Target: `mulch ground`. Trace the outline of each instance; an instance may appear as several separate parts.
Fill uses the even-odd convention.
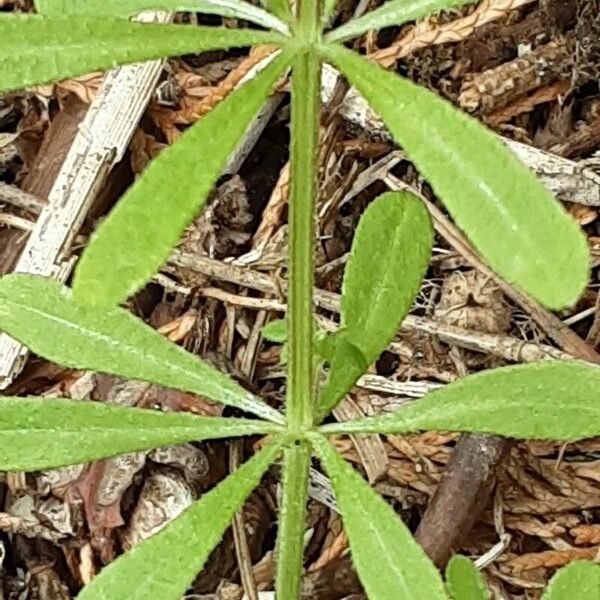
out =
[[[411,316],[395,340],[334,415],[339,419],[394,410],[466,374],[509,363],[576,356],[599,361],[600,299],[596,271],[600,256],[600,3],[596,0],[484,0],[477,5],[433,16],[423,21],[365,36],[355,46],[382,64],[441,94],[506,138],[560,158],[565,169],[557,195],[588,235],[594,270],[588,290],[573,309],[552,314],[492,275],[468,247],[412,164],[378,127],[360,122],[330,103],[322,133],[322,162],[317,251],[318,318],[324,327],[335,326],[335,302],[355,227],[367,204],[386,189],[409,188],[424,198],[433,213],[437,236],[429,271]],[[277,406],[286,394],[280,346],[261,340],[261,327],[282,315],[281,283],[286,277],[289,100],[286,81],[279,83],[279,102],[263,134],[239,170],[222,178],[205,211],[192,223],[160,277],[130,301],[129,308],[173,341],[213,363]],[[221,441],[164,449],[39,474],[0,474],[0,597],[12,599],[68,600],[107,563],[175,517],[258,447],[259,439],[244,443]],[[483,490],[478,502],[468,507],[476,518],[457,540],[427,539],[427,543],[468,555],[481,564],[495,599],[537,599],[556,569],[576,559],[595,559],[600,551],[600,438],[574,444],[532,443],[505,444],[503,460],[477,486]],[[101,73],[0,97],[0,274],[11,272],[80,123],[102,80]],[[78,254],[95,225],[154,156],[219,103],[273,49],[258,46],[246,52],[214,53],[169,60],[158,88],[132,140],[126,157],[110,174],[74,243]],[[337,439],[338,448],[392,504],[412,530],[417,530],[460,436],[427,432],[418,435]],[[273,589],[273,551],[276,532],[277,472],[272,470],[246,504],[236,540],[230,530],[193,586],[193,598],[240,600],[244,595],[240,572],[262,593]],[[125,405],[220,416],[224,409],[204,399],[142,383],[68,370],[33,357],[7,393],[96,399]],[[364,597],[349,557],[347,541],[326,480],[315,475],[309,508],[304,597],[316,600],[358,600]],[[461,498],[445,498],[443,508],[449,522],[465,508]],[[0,10],[30,10],[28,0],[0,0]],[[358,0],[341,1],[340,21],[359,6]],[[530,164],[551,183],[557,176],[548,165]]]

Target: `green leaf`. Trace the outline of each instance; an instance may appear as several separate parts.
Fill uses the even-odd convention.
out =
[[[78,14],[83,15],[104,15],[116,17],[129,17],[148,10],[162,10],[172,12],[197,12],[247,20],[267,28],[286,34],[289,30],[281,21],[266,11],[255,6],[243,0],[36,0],[35,4],[38,12],[49,16],[57,16]]]
[[[597,397],[597,390],[600,385],[600,367],[578,362],[548,362],[513,366],[482,372],[459,380],[428,394],[425,398],[388,415],[344,423],[328,425],[321,428],[324,433],[375,433],[389,434],[428,430],[490,433],[513,438],[569,441],[600,435],[600,404]]]
[[[600,566],[594,563],[585,561],[576,561],[558,570],[551,580],[541,600],[565,600],[582,599],[596,600],[600,599]]]
[[[360,377],[365,373],[372,361],[368,360],[363,353],[352,341],[347,338],[345,331],[339,331],[329,336],[329,344],[333,344],[333,353],[328,359],[330,366],[328,378],[324,388],[319,395],[316,422],[320,423],[339,402],[354,386]]]
[[[358,347],[369,361],[376,359],[393,337],[402,321],[410,309],[419,290],[430,259],[433,243],[433,230],[427,210],[417,197],[407,192],[389,192],[380,196],[371,203],[360,220],[354,239],[344,276],[341,301],[341,325],[346,337]]]
[[[327,42],[341,42],[359,36],[368,31],[381,29],[387,27],[400,25],[409,21],[416,20],[438,11],[455,7],[474,2],[476,0],[392,0],[387,2],[380,7],[356,19],[351,20],[333,31],[326,36]]]
[[[292,14],[290,6],[290,0],[262,0],[262,4],[266,9],[268,11],[286,23],[292,21]]]
[[[94,370],[128,378],[143,380],[167,387],[176,388],[210,398],[216,401],[243,409],[268,419],[281,422],[281,415],[221,372],[175,345],[125,310],[120,308],[97,310],[74,302],[71,291],[52,280],[28,275],[9,275],[0,279],[0,329],[18,340],[36,353],[50,360],[71,368]]]
[[[450,561],[446,569],[446,584],[452,600],[488,600],[489,596],[484,578],[470,559],[456,554]]]
[[[381,68],[355,53],[336,45],[325,47],[326,57],[337,66],[366,98],[419,169],[428,180],[459,226],[495,271],[550,308],[557,309],[573,304],[586,286],[589,274],[589,258],[586,240],[576,223],[533,175],[495,136],[476,121],[433,93]]]
[[[286,342],[287,338],[287,321],[284,319],[279,319],[270,322],[261,329],[262,337],[271,342],[280,343]]]
[[[289,53],[284,52],[250,82],[229,96],[185,133],[177,143],[165,150],[149,166],[138,180],[128,191],[92,237],[77,267],[73,286],[76,299],[84,304],[109,306],[120,303],[137,290],[156,272],[168,257],[186,227],[206,201],[228,158],[257,114],[278,78],[290,63]]]
[[[315,435],[312,439],[313,445],[331,480],[349,541],[355,567],[370,600],[446,600],[443,583],[437,570],[396,513],[337,452],[322,436]]]
[[[0,13],[0,93],[85,74],[97,70],[105,70],[121,64],[125,64],[171,56],[259,44],[277,44],[285,40],[279,34],[248,29],[235,30],[218,27],[144,24],[105,17],[72,16],[51,18],[38,15]]]
[[[340,0],[323,0],[324,4],[321,19],[323,25],[327,26],[334,16],[334,12]]]
[[[54,400],[35,398],[12,398],[0,397],[0,471],[30,471],[87,462],[124,453],[144,450],[193,441],[267,433],[276,433],[280,428],[272,423],[230,418],[210,418],[181,413],[162,413],[157,411],[123,407],[88,401]]]
[[[135,546],[108,566],[77,596],[78,600],[146,600],[150,599],[171,600],[180,600],[220,540],[234,515],[260,481],[266,470],[277,459],[282,446],[276,443],[268,446],[244,464],[236,471],[155,535]]]
[[[341,330],[333,336],[337,339],[328,382],[319,399],[320,416],[325,416],[353,386],[366,369],[389,344],[412,305],[419,290],[430,259],[433,242],[433,231],[427,210],[419,199],[407,192],[389,192],[378,197],[366,210],[358,225],[344,277],[341,302]]]

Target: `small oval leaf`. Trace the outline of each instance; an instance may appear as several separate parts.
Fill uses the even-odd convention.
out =
[[[436,568],[413,538],[410,532],[395,512],[336,451],[325,438],[315,435],[312,439],[313,445],[331,480],[349,541],[353,560],[361,581],[370,600],[447,600],[443,584]]]
[[[483,575],[477,569],[471,560],[463,556],[455,555],[450,561],[446,569],[446,584],[452,600],[488,600],[489,596]]]
[[[133,379],[140,379],[167,387],[176,388],[210,398],[218,402],[234,406],[271,420],[281,422],[281,415],[221,372],[172,343],[124,309],[118,308],[98,310],[83,306],[73,300],[71,290],[50,279],[25,275],[9,275],[0,279],[0,330],[12,336],[44,358],[71,368],[94,370]]]
[[[369,205],[359,223],[345,271],[342,289],[340,331],[332,336],[336,341],[329,379],[319,399],[319,414],[323,418],[353,386],[366,369],[389,344],[412,305],[419,290],[430,259],[433,242],[433,230],[427,210],[418,198],[407,192],[389,192],[380,196]]]
[[[556,440],[577,440],[600,435],[600,404],[597,397],[597,390],[600,385],[600,367],[578,362],[550,362],[512,366],[483,372],[463,378],[429,394],[425,398],[387,415],[325,426],[320,429],[327,433],[376,433],[389,434],[426,430],[476,432],[525,439]]]
[[[262,328],[261,333],[264,339],[271,342],[278,343],[283,343],[287,341],[287,323],[286,319],[278,319],[270,322]]]
[[[326,359],[330,366],[327,381],[318,398],[318,409],[316,417],[317,424],[323,420],[354,386],[359,379],[367,370],[371,362],[354,343],[346,338],[343,330],[327,337],[329,348],[333,348],[333,353]]]
[[[78,14],[83,15],[104,15],[116,17],[129,17],[148,10],[159,10],[171,12],[196,12],[246,20],[283,33],[288,33],[288,28],[278,19],[266,11],[255,6],[243,0],[36,0],[35,4],[38,13],[51,16],[58,16]]]
[[[289,65],[290,55],[284,52],[250,82],[229,96],[185,133],[181,140],[162,152],[148,167],[138,181],[128,191],[92,237],[76,269],[73,287],[76,299],[84,304],[109,306],[121,303],[150,278],[166,260],[187,225],[203,205],[226,164],[227,159],[259,111],[277,79]]]
[[[274,32],[265,32],[248,29],[234,29],[177,25],[140,24],[117,18],[80,16],[48,17],[37,15],[5,13],[0,14],[0,93],[81,75],[98,70],[105,70],[118,65],[212,50],[263,44],[280,44],[285,38]]]
[[[591,562],[583,561],[576,561],[560,569],[552,578],[541,600],[572,600],[579,599],[600,600],[600,565]]]
[[[410,21],[419,19],[435,12],[475,2],[477,0],[392,0],[386,2],[378,8],[365,14],[359,18],[350,20],[326,36],[328,42],[341,42],[361,35],[371,30],[378,30],[386,27],[397,26]]]
[[[12,398],[0,397],[0,471],[29,471],[53,468],[105,458],[128,452],[134,452],[193,441],[250,435],[258,433],[275,433],[280,429],[271,423],[240,419],[203,417],[182,413],[163,413],[158,411],[128,408],[89,401],[79,401],[62,399]]]
[[[346,338],[359,348],[368,360],[374,360],[392,339],[402,321],[410,309],[419,290],[430,259],[433,242],[433,230],[427,210],[417,197],[407,192],[389,192],[380,196],[369,205],[358,225],[343,280],[341,303],[341,326]]]
[[[396,140],[427,179],[458,225],[489,264],[498,274],[550,308],[559,309],[573,304],[585,288],[589,277],[590,263],[586,239],[575,222],[528,169],[489,131],[476,121],[433,93],[374,64],[356,53],[337,45],[325,47],[325,56],[338,67],[381,117]]]
[[[102,599],[119,600],[180,600],[222,537],[234,515],[260,481],[266,470],[278,457],[282,446],[276,443],[268,446],[244,464],[236,471],[155,535],[137,545],[103,569],[77,597],[78,600],[98,600]]]

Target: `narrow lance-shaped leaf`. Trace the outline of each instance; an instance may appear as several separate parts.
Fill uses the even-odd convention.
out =
[[[389,344],[412,305],[421,285],[430,258],[433,242],[433,231],[427,210],[419,199],[407,192],[388,192],[371,203],[360,220],[344,275],[341,303],[341,329],[334,336],[334,352],[329,378],[319,400],[319,416],[324,417],[353,386],[366,369]]]
[[[0,93],[85,74],[97,70],[105,70],[120,64],[125,64],[171,56],[259,44],[277,44],[286,39],[276,33],[245,29],[235,30],[218,27],[204,27],[177,25],[142,24],[106,17],[71,16],[61,17],[49,17],[34,15],[0,13]]]
[[[459,226],[493,269],[506,280],[516,285],[550,308],[558,309],[572,304],[584,289],[589,276],[589,258],[586,240],[576,223],[535,177],[495,136],[476,121],[433,93],[381,68],[355,53],[335,44],[325,48],[326,56],[341,70],[381,117],[394,137],[428,180]]]
[[[323,8],[321,17],[323,25],[326,26],[333,19],[335,10],[340,0],[323,0]]]
[[[292,14],[290,4],[291,0],[262,0],[263,6],[271,13],[279,18],[285,22],[289,22],[292,18]]]
[[[337,452],[325,439],[319,436],[313,436],[313,445],[331,480],[350,545],[354,565],[370,600],[447,600],[443,584],[436,568],[413,538],[410,532],[395,512]]]
[[[446,569],[446,584],[452,600],[488,600],[489,596],[483,575],[479,572],[471,560],[464,556],[456,555],[450,561]]]
[[[270,13],[243,0],[36,0],[35,4],[38,13],[54,16],[73,14],[88,15],[104,15],[116,17],[127,17],[138,14],[147,10],[161,10],[173,12],[197,12],[247,20],[268,28],[284,33],[288,33],[288,27]]]
[[[386,2],[380,7],[356,19],[352,19],[327,35],[326,40],[332,42],[340,42],[359,36],[368,31],[381,29],[387,27],[400,25],[408,21],[416,20],[438,11],[455,7],[474,2],[476,0],[391,0]]]
[[[183,390],[207,397],[219,402],[237,407],[274,421],[281,421],[281,415],[221,372],[172,343],[124,309],[114,308],[99,310],[83,306],[73,300],[71,291],[53,280],[25,275],[10,275],[0,279],[0,330],[15,338],[41,356],[68,367],[98,371],[128,378],[143,380],[164,386]]]
[[[281,448],[279,444],[275,443],[268,446],[241,467],[155,535],[135,546],[131,550],[103,569],[78,596],[78,600],[146,600],[153,598],[164,600],[178,600],[183,596],[197,574],[202,568],[212,551],[221,539],[235,513],[242,505],[253,489],[257,486],[268,467],[276,460]]]
[[[595,600],[600,598],[600,565],[591,562],[583,561],[576,561],[560,569],[552,578],[541,600],[565,600],[584,599]]]
[[[576,440],[600,435],[600,403],[596,394],[600,383],[600,367],[577,362],[545,362],[501,368],[483,372],[459,380],[429,394],[425,398],[388,415],[324,426],[321,431],[328,433],[378,433],[386,434],[430,430],[490,433],[514,438],[549,440]]]
[[[0,397],[0,471],[29,471],[58,467],[105,458],[128,452],[138,451],[193,441],[249,435],[260,433],[275,433],[281,429],[272,423],[230,418],[211,418],[182,413],[162,413],[158,411],[123,407],[88,401]]]
[[[259,111],[277,79],[289,65],[290,55],[285,51],[251,81],[224,100],[206,116],[189,129],[177,143],[165,150],[153,161],[135,184],[128,191],[91,239],[77,267],[74,283],[74,296],[83,303],[103,306],[119,304],[149,279],[165,261],[186,227],[204,203],[226,164],[227,159]]]

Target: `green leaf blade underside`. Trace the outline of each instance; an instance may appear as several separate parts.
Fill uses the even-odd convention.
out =
[[[121,454],[180,444],[187,442],[266,433],[277,433],[279,427],[267,422],[228,418],[211,418],[179,413],[162,413],[157,411],[123,407],[88,401],[79,401],[62,399],[12,398],[0,397],[0,471],[30,471],[60,467],[72,464],[88,462]]]
[[[323,0],[323,9],[321,19],[323,26],[327,26],[333,18],[335,10],[340,0]]]
[[[396,513],[338,453],[326,440],[319,436],[313,436],[312,441],[318,456],[330,477],[349,541],[355,567],[370,600],[447,600],[443,584],[437,570]]]
[[[50,16],[73,15],[105,15],[115,17],[129,17],[148,10],[161,10],[171,12],[196,12],[246,20],[257,24],[269,29],[273,29],[285,34],[289,29],[275,17],[266,11],[242,0],[94,0],[36,0],[36,6],[38,13]]]
[[[267,469],[277,458],[281,449],[281,444],[273,443],[245,463],[236,471],[155,535],[135,546],[108,566],[77,596],[78,600],[146,600],[153,598],[164,600],[180,600],[220,540],[234,515],[260,481]]]
[[[489,596],[483,575],[478,571],[473,562],[466,557],[458,555],[455,555],[450,561],[446,569],[446,584],[452,600],[488,600]]]
[[[333,355],[327,359],[330,366],[327,381],[318,398],[318,409],[315,422],[320,423],[336,406],[355,385],[359,379],[368,369],[370,362],[359,349],[351,341],[346,338],[344,330],[331,334],[329,342],[333,345]]]
[[[74,301],[71,291],[53,280],[27,275],[9,275],[0,279],[0,330],[15,338],[44,358],[71,368],[93,370],[132,379],[140,379],[159,385],[191,392],[253,413],[270,420],[281,422],[281,415],[221,372],[171,342],[125,310],[117,307],[99,310],[84,306]]]
[[[394,413],[347,423],[323,426],[322,431],[328,433],[339,432],[391,434],[427,430],[473,432],[525,439],[554,440],[577,440],[600,435],[600,404],[596,395],[600,385],[600,367],[574,361],[570,362],[546,362],[506,367],[479,373],[459,380],[429,394],[424,398]]]
[[[257,44],[280,44],[285,39],[280,34],[246,29],[235,30],[217,27],[174,25],[141,24],[107,17],[71,16],[53,18],[37,15],[0,13],[0,93],[81,75],[98,70],[105,70],[119,65],[212,50],[249,46]]]
[[[321,417],[327,413],[354,385],[369,364],[376,360],[392,339],[412,306],[428,266],[433,244],[433,230],[427,210],[418,198],[408,192],[388,192],[375,199],[369,206],[359,222],[344,275],[341,302],[341,329],[334,337],[338,337],[328,381],[319,400]]]
[[[265,9],[283,21],[287,23],[291,21],[293,17],[290,5],[290,0],[262,0],[262,3]]]
[[[389,343],[412,305],[419,290],[431,256],[433,241],[433,230],[427,210],[417,197],[407,192],[388,192],[375,199],[367,209],[359,222],[344,275],[341,302],[342,328],[346,333],[346,337],[358,347],[369,361],[374,360]]]
[[[262,328],[261,333],[264,339],[270,342],[279,343],[281,344],[287,341],[287,319],[278,319],[270,322]]]
[[[573,304],[588,283],[590,264],[586,239],[575,222],[535,177],[495,136],[476,121],[433,93],[381,68],[355,53],[335,45],[325,47],[326,57],[341,70],[381,117],[394,137],[428,180],[459,226],[493,269],[501,276],[552,309],[559,309]]]
[[[156,273],[180,238],[185,228],[193,219],[207,199],[226,162],[262,106],[276,81],[289,65],[290,55],[285,51],[251,81],[219,103],[211,112],[186,131],[179,141],[162,152],[148,167],[139,179],[126,193],[92,237],[77,267],[73,285],[75,298],[83,304],[109,306],[119,304],[138,289]]]
[[[327,35],[326,40],[330,42],[341,42],[361,35],[371,30],[377,30],[387,27],[400,25],[409,21],[416,20],[435,12],[475,2],[477,0],[392,0],[386,2],[380,7],[356,19],[352,19]]]
[[[596,600],[600,599],[600,565],[586,561],[576,561],[560,569],[551,579],[547,588],[543,595],[542,600],[567,600],[584,599]]]

